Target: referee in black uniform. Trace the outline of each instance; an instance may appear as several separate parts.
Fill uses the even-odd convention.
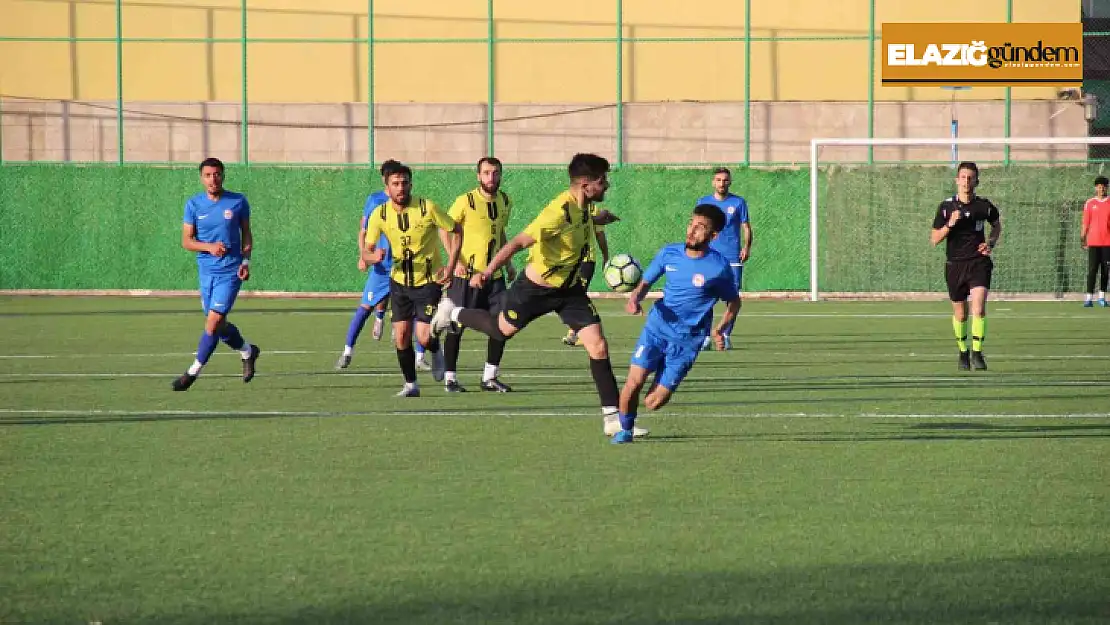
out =
[[[998,209],[987,199],[976,195],[975,190],[979,182],[977,165],[972,162],[961,162],[957,169],[957,194],[941,203],[934,218],[931,241],[934,246],[946,239],[946,279],[949,295],[953,305],[953,327],[960,353],[958,363],[959,370],[986,370],[987,366],[981,352],[986,333],[986,304],[993,268],[991,254],[1001,235],[1001,223]],[[970,298],[972,344],[969,354],[967,340],[968,302]],[[989,238],[985,234],[985,223],[990,225]]]

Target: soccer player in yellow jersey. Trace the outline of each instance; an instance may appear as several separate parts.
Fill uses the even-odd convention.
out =
[[[408,167],[400,163],[387,163],[382,172],[389,200],[376,208],[367,220],[367,229],[363,252],[364,259],[371,264],[381,261],[384,251],[378,248],[379,237],[384,234],[389,243],[392,260],[390,293],[395,344],[405,384],[397,396],[417,398],[420,394],[416,379],[415,353],[412,344],[414,324],[416,339],[433,357],[433,378],[438,381],[443,379],[444,363],[437,339],[432,336],[429,323],[442,294],[442,285],[453,272],[458,258],[459,245],[450,246],[448,263],[444,266],[439,247],[449,232],[458,235],[460,244],[465,244],[462,229],[433,202],[412,195],[412,173]]]
[[[607,240],[604,230],[604,225],[598,222],[601,213],[606,212],[597,204],[592,204],[591,209],[591,216],[595,222],[594,230],[597,249],[601,254],[603,267],[608,262],[609,252]],[[592,246],[580,273],[587,288],[587,290],[596,270],[597,255]],[[578,345],[578,335],[574,329],[570,328],[567,335],[563,339],[564,345],[573,346]]]
[[[475,274],[485,270],[496,253],[506,242],[505,231],[512,205],[509,196],[501,190],[502,164],[496,157],[482,157],[477,164],[478,187],[457,197],[447,214],[464,229],[463,243],[452,281],[448,289],[448,297],[458,306],[487,310],[494,314],[500,312],[506,290],[506,279],[513,280],[515,272],[511,263],[493,273],[490,280],[481,288],[473,288],[469,282]],[[510,392],[512,388],[498,380],[499,367],[504,351],[505,341],[490,336],[487,343],[487,357],[481,383],[481,390],[495,392]],[[445,387],[448,392],[466,392],[455,377],[461,343],[461,332],[447,334],[444,341],[444,349],[446,365]]]
[[[433,319],[433,332],[443,331],[453,323],[477,330],[495,339],[507,340],[536,319],[550,312],[557,312],[563,323],[576,330],[590,358],[590,370],[596,386],[605,420],[616,422],[619,396],[599,315],[589,298],[581,278],[581,268],[589,253],[594,224],[589,211],[591,203],[602,201],[608,186],[609,161],[595,154],[576,154],[568,166],[570,187],[549,203],[523,232],[517,235],[501,248],[483,271],[476,273],[471,280],[471,287],[481,288],[519,251],[530,247],[529,260],[525,270],[513,283],[507,292],[503,310],[496,316],[485,310],[455,306],[449,298],[442,299]]]

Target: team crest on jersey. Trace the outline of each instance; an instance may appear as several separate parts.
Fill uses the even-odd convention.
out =
[[[728,214],[730,214],[730,215],[734,213],[736,209],[734,206],[729,206],[727,210]]]
[[[705,279],[703,275],[699,273],[693,275],[692,284],[696,287],[702,287],[705,283]]]
[[[234,213],[231,209],[226,209],[223,213],[224,218],[227,220],[233,219]]]

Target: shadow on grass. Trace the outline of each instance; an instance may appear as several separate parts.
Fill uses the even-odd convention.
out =
[[[667,443],[709,441],[778,442],[857,442],[880,441],[979,441],[990,440],[1110,438],[1110,423],[1094,424],[1044,425],[1039,424],[1019,425],[1008,425],[985,423],[951,422],[918,423],[911,425],[887,422],[877,424],[891,427],[896,430],[887,432],[815,431],[792,433],[767,433],[707,434],[687,433],[671,435],[654,435],[642,441],[646,443]]]
[[[1089,554],[972,559],[899,564],[881,563],[799,566],[737,564],[735,571],[700,572],[693,553],[688,563],[676,563],[674,574],[602,572],[600,561],[573,578],[556,579],[519,580],[487,571],[447,580],[428,581],[420,567],[419,552],[401,579],[391,581],[388,588],[338,589],[321,579],[317,588],[299,588],[290,593],[241,589],[258,608],[252,611],[224,610],[203,597],[213,590],[205,589],[185,602],[177,599],[194,589],[179,586],[162,599],[167,605],[209,605],[160,612],[148,606],[144,614],[131,613],[130,602],[103,603],[112,607],[96,616],[104,622],[134,622],[176,625],[239,623],[280,625],[358,623],[418,625],[452,623],[562,625],[687,623],[698,625],[856,625],[862,623],[918,624],[1043,623],[1105,623],[1110,617],[1110,558]],[[12,616],[24,623],[87,622],[90,609],[68,595],[58,601],[72,603],[42,615],[16,612]]]

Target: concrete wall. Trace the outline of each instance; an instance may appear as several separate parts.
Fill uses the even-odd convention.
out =
[[[633,103],[625,106],[625,158],[628,163],[737,163],[744,159],[744,108],[739,102]],[[254,162],[301,163],[368,163],[367,110],[365,102],[338,104],[251,104],[248,110],[250,157]],[[114,161],[118,157],[115,102],[66,102],[5,99],[0,101],[3,113],[2,155],[5,160]],[[129,103],[125,105],[125,160],[132,162],[198,162],[210,154],[235,163],[241,152],[240,106],[236,103]],[[594,151],[612,157],[615,152],[615,106],[576,104],[500,104],[496,106],[495,153],[509,164],[563,164],[576,151]],[[488,151],[485,105],[464,103],[377,104],[375,163],[390,157],[413,163],[471,163]],[[755,102],[751,111],[751,160],[757,163],[808,163],[811,137],[867,137],[867,102]],[[876,137],[948,137],[951,106],[948,102],[881,102],[875,108]],[[1087,136],[1081,107],[1073,102],[1014,101],[1011,136]],[[1004,103],[997,101],[968,101],[957,104],[961,137],[1003,137]],[[875,157],[881,160],[949,161],[950,147],[931,148],[876,148]],[[1013,147],[1013,159],[1051,161],[1085,157],[1084,147]],[[825,148],[823,160],[864,160],[864,148]],[[982,160],[1001,159],[1001,148],[964,148],[960,156]]]

